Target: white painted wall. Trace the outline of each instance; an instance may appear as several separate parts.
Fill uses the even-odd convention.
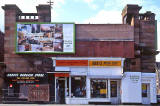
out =
[[[87,99],[90,99],[91,94],[90,87],[91,89],[90,85],[91,87],[90,82],[90,78],[88,76],[86,79],[86,89]]]
[[[91,75],[95,76],[95,75],[99,76],[97,75],[110,76],[114,76],[119,75],[117,76],[122,75],[122,68],[120,67],[90,67],[89,70],[88,74]]]
[[[65,102],[66,100],[66,104],[78,104],[83,105],[84,104],[88,104],[88,99],[84,98],[70,98],[66,97]]]
[[[125,72],[122,79],[121,86],[122,91],[121,100],[122,103],[140,103],[142,102],[142,98],[141,91],[142,93],[141,88],[141,72]]]
[[[82,75],[86,76],[88,71],[88,67],[70,67],[70,71],[71,71],[70,75],[74,76],[73,75],[77,76],[75,75],[79,76],[83,76]]]
[[[70,67],[55,67],[55,71],[70,71]]]

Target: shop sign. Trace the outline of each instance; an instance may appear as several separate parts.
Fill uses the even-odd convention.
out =
[[[89,66],[92,66],[90,67],[95,66],[101,66],[99,67],[103,66],[101,67],[110,66],[121,66],[121,61],[89,61]]]
[[[69,77],[69,73],[55,73],[55,77]]]
[[[88,66],[88,60],[56,60],[56,66]]]
[[[6,73],[5,78],[6,78],[6,82],[7,81],[10,83],[25,84],[26,83],[30,84],[37,83],[42,83],[46,81],[47,81],[47,74],[41,73]]]
[[[130,80],[134,83],[138,83],[138,82],[140,78],[139,76],[135,75],[130,75]]]

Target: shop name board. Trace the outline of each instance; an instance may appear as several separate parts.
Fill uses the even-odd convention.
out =
[[[88,60],[56,60],[56,66],[88,66]]]
[[[138,83],[139,79],[140,79],[140,77],[136,75],[131,75],[129,76],[131,81],[134,83]]]
[[[121,66],[121,61],[89,61],[89,66],[92,66],[90,67],[95,66],[105,66],[103,67],[108,66]]]
[[[109,66],[121,66],[121,61],[101,61],[87,60],[56,60],[56,66],[91,66],[89,67],[98,66],[102,67]]]
[[[47,75],[43,73],[6,73],[6,76],[5,74],[6,78],[5,76],[6,80],[10,83],[24,84],[28,83],[27,84],[39,83],[42,83],[48,80],[47,77]]]
[[[55,73],[55,77],[69,77],[69,73]]]
[[[12,73],[10,74],[5,75],[8,77],[44,77],[44,74],[30,74],[26,73],[24,74],[20,73],[19,75],[19,73],[15,74]]]

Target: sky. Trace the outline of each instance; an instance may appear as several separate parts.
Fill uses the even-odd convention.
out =
[[[52,0],[54,3],[52,10],[52,22],[74,22],[80,24],[84,24],[82,23],[88,24],[86,23],[101,24],[113,24],[111,23],[117,24],[121,24],[122,22],[121,14],[122,10],[126,4],[137,4],[140,6],[142,6],[142,8],[139,13],[143,13],[147,11],[151,11],[156,14],[157,25],[158,35],[158,50],[160,50],[160,0]],[[0,0],[0,6],[4,6],[6,4],[15,4],[25,13],[31,13],[36,12],[36,7],[34,6],[38,6],[40,4],[47,4],[47,1],[50,1],[48,0]],[[4,12],[2,8],[0,8],[0,30],[4,32]],[[160,61],[160,55],[157,56],[157,61]]]

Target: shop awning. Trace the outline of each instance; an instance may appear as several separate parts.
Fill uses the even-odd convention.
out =
[[[53,72],[46,72],[52,74],[56,77],[69,77],[70,73],[70,71],[65,72],[67,71],[56,71],[58,72],[55,71]]]
[[[55,77],[69,77],[69,73],[55,73],[55,75],[54,73]]]
[[[104,75],[106,76],[102,75],[89,75],[89,78],[98,78],[105,79],[103,78],[110,79],[122,79],[122,76],[118,75],[110,75],[108,76]]]

